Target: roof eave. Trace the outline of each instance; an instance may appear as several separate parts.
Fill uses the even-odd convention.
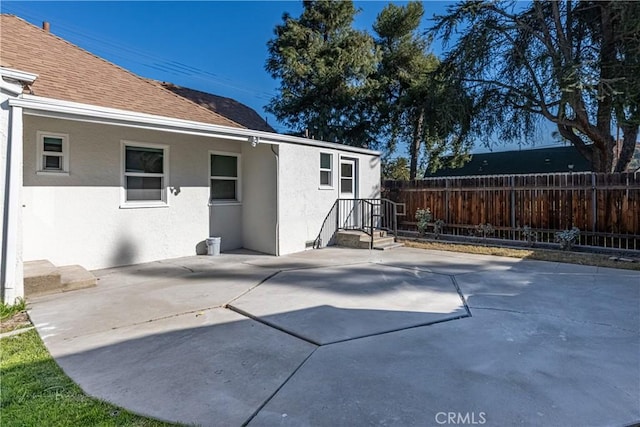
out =
[[[19,95],[23,93],[24,85],[31,85],[37,78],[39,75],[19,70],[5,67],[0,67],[0,87],[14,95]]]
[[[287,143],[339,150],[355,153],[380,156],[381,152],[361,148],[262,131],[224,126],[148,114],[55,99],[24,94],[17,98],[10,100],[10,105],[25,108],[25,114],[104,124],[108,124],[187,134],[213,137],[248,142],[258,142],[278,145]]]

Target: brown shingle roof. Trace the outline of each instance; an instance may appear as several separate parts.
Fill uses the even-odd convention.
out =
[[[155,83],[195,103],[220,114],[250,129],[275,133],[276,131],[253,109],[233,99],[175,85],[171,83],[152,81]]]
[[[84,50],[13,15],[2,14],[0,24],[0,65],[39,75],[31,88],[34,95],[63,100],[181,119],[240,128],[244,127],[232,120],[198,105],[122,68]]]

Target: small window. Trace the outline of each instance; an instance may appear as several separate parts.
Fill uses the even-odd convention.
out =
[[[168,147],[152,145],[133,143],[124,143],[124,202],[133,206],[167,204],[167,179]]]
[[[37,174],[68,174],[69,170],[69,158],[68,135],[55,133],[43,132],[38,132],[37,139]]]
[[[340,191],[343,193],[349,193],[353,194],[355,192],[354,185],[354,170],[353,163],[341,163],[341,168]]]
[[[332,154],[326,153],[320,153],[320,187],[333,187],[332,174]]]
[[[216,153],[212,152],[210,155],[210,202],[240,202],[240,155],[231,153]]]

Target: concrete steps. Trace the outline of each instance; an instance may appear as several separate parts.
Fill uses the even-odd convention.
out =
[[[336,241],[337,246],[364,249],[369,249],[371,239],[369,235],[361,231],[351,230],[345,230],[337,232]],[[386,231],[377,230],[374,232],[373,249],[382,250],[392,249],[403,245],[395,242],[395,237],[387,235]]]
[[[95,286],[97,282],[96,278],[88,271],[81,266],[77,265],[73,265],[57,267],[47,260],[39,260],[35,261],[29,261],[24,263],[24,289],[26,297],[32,297],[85,288]]]

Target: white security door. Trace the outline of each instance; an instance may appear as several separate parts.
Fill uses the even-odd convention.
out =
[[[357,198],[357,182],[356,159],[340,158],[340,177],[339,175],[340,195],[340,199],[346,199],[341,202],[340,212],[342,227],[346,229],[350,229],[359,228],[359,224],[360,208],[357,201],[353,200]]]
[[[357,198],[357,188],[356,165],[356,160],[352,159],[340,158],[340,198],[347,199],[353,199]]]

